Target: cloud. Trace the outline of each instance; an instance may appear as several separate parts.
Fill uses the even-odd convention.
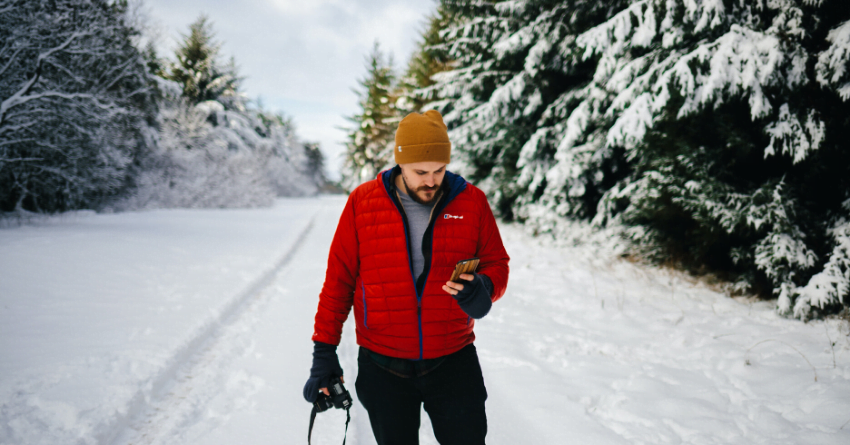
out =
[[[341,0],[313,0],[309,1],[297,0],[269,0],[269,3],[286,15],[291,16],[303,16],[314,13],[319,10],[323,10],[329,8],[336,8],[351,11],[355,11],[357,7],[357,2]]]

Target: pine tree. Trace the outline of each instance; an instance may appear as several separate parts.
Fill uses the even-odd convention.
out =
[[[177,82],[182,86],[183,96],[193,103],[197,103],[209,100],[218,100],[222,102],[227,102],[238,94],[239,85],[241,80],[237,73],[237,69],[233,57],[227,64],[223,64],[218,60],[221,44],[214,39],[214,32],[207,16],[202,14],[195,22],[190,25],[190,33],[184,37],[182,43],[175,52],[177,62],[173,64],[166,78]]]
[[[427,105],[443,112],[457,150],[458,170],[493,196],[499,214],[504,218],[526,220],[533,212],[515,203],[537,200],[539,192],[546,184],[543,173],[551,162],[567,112],[591,92],[579,90],[591,80],[592,64],[581,59],[574,44],[577,34],[600,23],[624,6],[624,2],[523,0],[496,2],[461,1],[443,1],[442,6],[452,18],[452,23],[444,33],[449,57],[455,61],[456,68],[436,75],[437,84],[429,88],[440,100]],[[560,215],[586,216],[595,206],[557,196]],[[586,185],[586,176],[566,179],[573,182],[577,191],[582,188],[593,196],[595,189]],[[585,149],[585,160],[601,166],[608,157],[593,156],[593,147]],[[591,175],[589,179],[594,180],[600,175]]]
[[[307,159],[306,171],[312,173],[318,187],[324,187],[327,182],[326,174],[324,170],[324,164],[325,160],[324,155],[318,142],[310,142],[304,143],[304,147]]]
[[[167,76],[165,70],[167,61],[160,58],[152,41],[149,41],[145,46],[141,53],[146,63],[148,72],[156,76],[164,78]]]
[[[606,81],[613,100],[604,113],[613,118],[604,146],[624,149],[633,173],[606,192],[597,221],[612,218],[645,228],[652,244],[665,246],[664,254],[713,269],[731,271],[740,277],[740,286],[778,296],[777,309],[781,313],[807,319],[817,310],[832,310],[842,303],[837,287],[820,293],[810,284],[826,263],[837,265],[828,272],[834,276],[844,263],[841,234],[842,204],[847,198],[850,159],[841,147],[850,129],[844,118],[850,111],[838,85],[829,85],[827,64],[837,68],[841,63],[827,53],[839,54],[840,34],[850,13],[837,2],[808,2],[787,0],[760,4],[708,2],[701,4],[654,1],[637,2],[604,24],[579,37],[587,57],[600,57],[595,78]],[[829,231],[838,237],[830,241]]]
[[[850,218],[850,156],[840,146],[848,137],[848,100],[850,96],[850,11],[840,1],[778,0],[769,2],[652,0],[609,2],[523,0],[486,2],[444,0],[441,4],[456,18],[444,36],[456,69],[435,75],[439,82],[431,88],[441,100],[425,105],[443,111],[468,176],[495,197],[500,215],[516,218],[542,231],[553,230],[565,217],[591,220],[598,226],[621,226],[646,253],[697,270],[723,271],[738,289],[776,295],[779,313],[805,318],[848,304],[850,279],[846,221]]]
[[[347,118],[355,127],[349,128],[346,157],[341,174],[343,188],[350,191],[363,182],[374,178],[380,170],[391,161],[395,130],[399,121],[395,105],[396,99],[393,93],[396,87],[391,58],[386,57],[380,48],[377,41],[366,59],[367,75],[359,81],[360,89],[355,91],[360,99],[360,112]]]
[[[437,82],[432,77],[439,73],[451,70],[454,66],[448,55],[448,50],[443,32],[453,23],[453,18],[442,5],[438,5],[435,12],[427,16],[427,26],[420,36],[417,48],[408,63],[407,69],[399,82],[397,95],[399,99],[396,104],[400,117],[411,112],[421,112],[425,104],[439,99],[433,94],[437,91],[429,88]]]
[[[275,196],[300,196],[314,194],[325,187],[324,160],[316,144],[304,144],[298,139],[293,121],[281,114],[264,110],[260,100],[249,102],[239,90],[239,78],[234,57],[224,64],[219,59],[221,43],[214,40],[212,27],[207,17],[202,15],[190,28],[190,32],[176,52],[177,62],[159,59],[151,44],[142,53],[152,73],[161,76],[153,86],[157,90],[160,113],[157,120],[158,134],[156,147],[140,157],[134,176],[134,188],[128,197],[114,206],[121,209],[176,207],[247,207],[271,204]]]

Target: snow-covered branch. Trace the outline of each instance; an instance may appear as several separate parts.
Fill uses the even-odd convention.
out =
[[[39,98],[39,95],[31,96],[26,96],[38,81],[42,73],[42,66],[45,61],[55,53],[63,50],[69,46],[72,42],[81,37],[91,35],[91,32],[82,31],[84,32],[74,32],[69,36],[60,44],[56,46],[38,54],[34,69],[34,73],[29,80],[22,85],[15,93],[0,103],[0,127],[5,122],[8,111],[12,108],[16,106]]]
[[[0,163],[24,162],[42,161],[44,159],[42,158],[0,158]]]
[[[830,42],[830,46],[818,56],[818,60],[816,68],[816,77],[819,84],[824,87],[834,87],[844,101],[850,99],[850,19],[829,32],[826,41]]]
[[[126,40],[133,32],[124,28],[121,8],[108,4],[103,0],[56,0],[48,4],[18,0],[10,3],[13,8],[0,16],[0,21],[13,45],[5,49],[0,66],[0,134],[5,152],[3,158],[17,161],[3,163],[4,176],[0,176],[0,207],[22,206],[35,210],[45,209],[58,210],[80,205],[116,192],[124,180],[133,150],[148,143],[143,133],[145,115],[150,117],[153,101],[141,95],[149,92],[146,69],[138,51]],[[127,93],[135,93],[140,100],[128,98]]]
[[[544,0],[496,1],[491,9],[471,10],[460,5],[451,10],[461,18],[441,34],[458,68],[432,77],[437,82],[424,91],[437,100],[428,105],[443,110],[462,163],[454,168],[476,178],[506,216],[554,232],[560,218],[586,218],[598,225],[624,225],[630,240],[657,253],[667,249],[698,264],[720,265],[754,287],[779,295],[779,312],[804,318],[802,307],[820,307],[824,293],[807,297],[798,289],[821,272],[824,283],[839,276],[823,232],[841,201],[849,198],[847,139],[850,96],[850,11],[837,3],[814,0],[738,1],[718,0],[630,0],[603,2],[548,2]]]
[[[23,50],[24,52],[25,47],[21,47],[16,50],[15,53],[10,56],[8,62],[1,68],[0,69],[0,75],[1,77],[16,60],[19,53],[20,54]],[[0,57],[4,57],[2,53],[0,53]],[[5,53],[5,47],[4,49],[3,53],[4,51]]]

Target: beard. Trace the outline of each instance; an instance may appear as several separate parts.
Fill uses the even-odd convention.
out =
[[[435,199],[437,196],[437,192],[440,188],[442,184],[436,184],[432,187],[424,186],[419,187],[414,190],[407,183],[403,173],[402,174],[402,179],[405,186],[411,199],[420,204],[425,205],[429,205],[433,204]],[[418,194],[421,192],[433,192],[433,196],[429,199],[424,199]]]

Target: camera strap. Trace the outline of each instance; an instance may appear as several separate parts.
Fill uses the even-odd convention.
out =
[[[311,437],[315,419],[317,414],[317,410],[315,406],[314,406],[311,413],[310,418],[308,434],[308,445],[311,445]],[[346,440],[347,436],[347,430],[349,425],[350,419],[350,407],[345,410],[346,412],[347,419],[346,419],[344,436],[343,445],[345,445]]]

